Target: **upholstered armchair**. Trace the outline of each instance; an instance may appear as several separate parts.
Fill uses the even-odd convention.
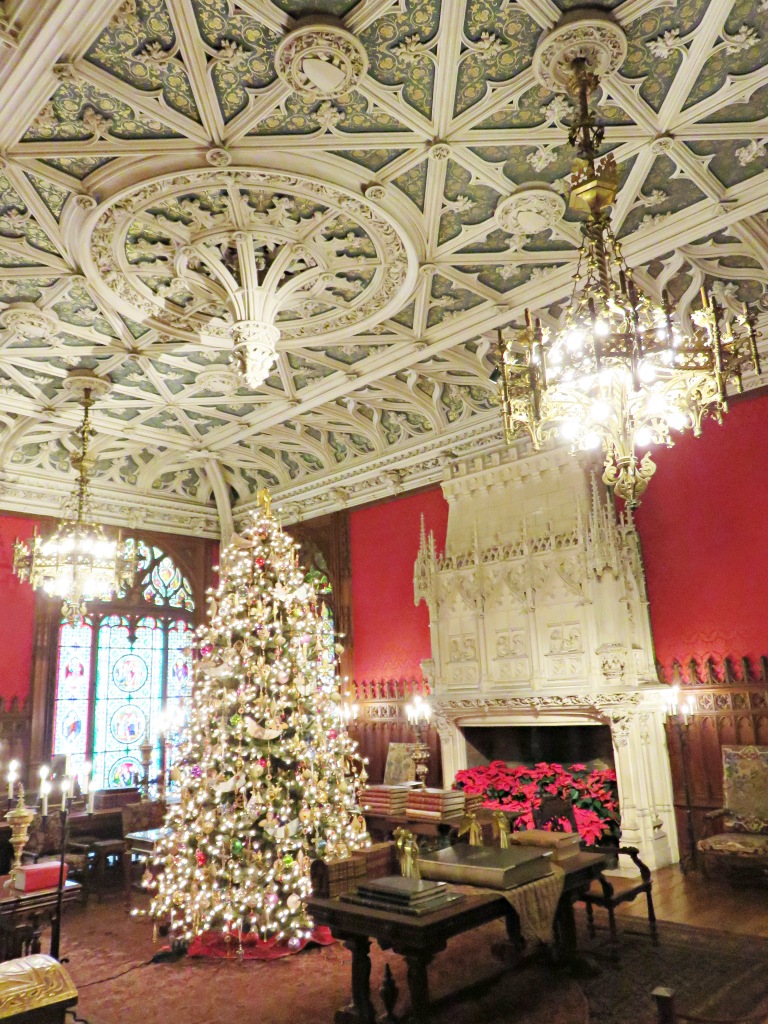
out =
[[[22,854],[22,863],[37,863],[59,861],[62,838],[62,823],[60,814],[57,810],[45,817],[37,813],[31,823],[29,829],[29,837]],[[68,877],[80,882],[83,886],[83,899],[87,896],[93,857],[90,840],[86,837],[75,841],[67,840],[64,859],[68,869]]]
[[[768,746],[743,745],[722,747],[725,806],[706,815],[710,826],[719,821],[721,830],[698,841],[697,848],[703,855],[705,873],[710,877],[720,873],[732,881],[768,883]]]

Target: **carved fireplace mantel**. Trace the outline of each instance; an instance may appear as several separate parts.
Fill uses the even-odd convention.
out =
[[[451,785],[457,771],[468,766],[464,729],[471,726],[609,725],[619,786],[623,842],[639,847],[649,866],[657,867],[677,860],[677,844],[664,724],[667,688],[659,685],[656,675],[640,549],[632,518],[617,519],[612,502],[598,486],[585,464],[557,449],[519,461],[502,457],[458,467],[442,487],[450,505],[445,555],[438,555],[432,535],[423,534],[414,572],[415,599],[428,603],[433,657],[422,666],[434,694],[435,725],[440,733],[445,784]]]

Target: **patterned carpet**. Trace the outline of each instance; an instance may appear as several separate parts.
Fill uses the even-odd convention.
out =
[[[431,994],[435,1004],[434,1020],[444,1024],[652,1024],[656,1021],[651,989],[661,984],[676,990],[678,1012],[719,1021],[754,1015],[756,1021],[768,1021],[768,940],[725,935],[719,932],[661,923],[661,946],[653,948],[641,922],[626,921],[621,969],[606,963],[604,933],[582,947],[596,956],[603,968],[598,977],[577,980],[539,960],[505,974],[489,952],[492,944],[504,938],[503,924],[497,921],[451,941],[430,967]],[[350,953],[340,945],[310,948],[295,956],[266,963],[182,959],[176,963],[147,964],[156,951],[149,922],[125,916],[119,900],[70,909],[64,920],[62,953],[70,959],[68,967],[80,991],[78,1015],[90,1024],[232,1024],[233,1020],[257,1024],[331,1024],[335,1009],[349,1001]],[[406,1010],[406,985],[401,957],[372,948],[374,1002],[383,1009],[377,993],[388,961],[402,994],[395,1013]],[[457,997],[456,990],[473,982]]]

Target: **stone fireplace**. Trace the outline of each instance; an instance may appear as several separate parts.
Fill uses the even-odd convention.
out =
[[[445,555],[438,557],[433,536],[423,533],[414,572],[415,601],[426,601],[430,616],[432,658],[422,665],[434,693],[435,721],[440,734],[445,785],[478,754],[471,730],[492,727],[609,727],[618,782],[624,844],[637,846],[648,866],[655,868],[677,861],[678,852],[664,723],[667,688],[657,682],[640,547],[631,517],[616,518],[614,507],[587,462],[558,449],[517,460],[514,450],[455,465],[442,487],[450,507]]]

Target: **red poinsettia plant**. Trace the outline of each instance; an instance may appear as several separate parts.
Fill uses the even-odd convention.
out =
[[[456,774],[455,785],[468,794],[482,794],[484,807],[518,812],[519,816],[513,823],[513,830],[534,829],[533,809],[540,805],[542,797],[552,795],[571,800],[578,829],[582,839],[591,845],[600,840],[619,837],[620,826],[617,781],[615,771],[611,769],[591,770],[582,764],[573,764],[567,767],[554,763],[539,763],[534,766],[508,766],[504,761],[495,761],[486,766],[461,770]],[[548,827],[561,831],[571,831],[571,824],[565,820],[550,823]]]

